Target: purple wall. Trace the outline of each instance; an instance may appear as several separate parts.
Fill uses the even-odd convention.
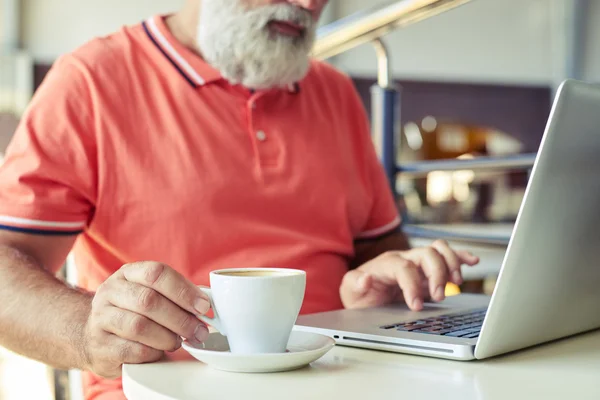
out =
[[[533,152],[537,151],[550,111],[552,99],[551,89],[547,87],[527,87],[475,84],[405,81],[397,81],[401,91],[400,119],[404,122],[417,122],[430,115],[442,121],[464,123],[491,127],[504,132],[520,140],[525,146],[525,152]],[[370,88],[375,83],[375,79],[360,79],[353,80],[369,112],[371,107]]]

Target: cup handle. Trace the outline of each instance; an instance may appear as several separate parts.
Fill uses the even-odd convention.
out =
[[[209,297],[210,304],[213,311],[214,317],[210,318],[202,315],[198,317],[199,319],[215,328],[224,336],[227,336],[222,323],[217,313],[213,300],[212,292],[210,288],[202,287],[198,288]]]

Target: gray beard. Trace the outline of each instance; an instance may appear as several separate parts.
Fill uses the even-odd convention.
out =
[[[300,81],[307,73],[310,67],[310,54],[315,40],[317,23],[309,13],[289,4],[277,4],[259,7],[251,10],[246,9],[243,0],[203,0],[197,39],[200,52],[206,61],[219,71],[223,77],[233,84],[240,84],[248,88],[265,89],[286,86]],[[268,22],[273,20],[292,21],[306,28],[302,37],[289,37],[271,32],[267,26]]]

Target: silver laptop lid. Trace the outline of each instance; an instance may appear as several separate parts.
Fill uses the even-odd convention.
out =
[[[485,358],[600,327],[600,86],[569,80],[562,84],[557,94],[525,195],[506,254],[498,281],[475,352],[476,358]]]

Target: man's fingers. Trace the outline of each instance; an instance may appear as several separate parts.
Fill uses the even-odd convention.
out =
[[[192,314],[184,310],[154,289],[124,280],[118,280],[110,284],[114,286],[105,295],[108,302],[114,306],[143,316],[169,330],[179,336],[186,338],[195,338],[198,340],[202,340],[206,339],[207,329],[204,323],[202,322]]]
[[[403,257],[397,252],[390,252],[382,257],[380,267],[376,272],[377,282],[388,287],[399,286],[402,291],[403,296],[406,303],[412,310],[418,311],[423,308],[423,297],[421,289],[423,279],[420,271],[416,264],[410,260]]]
[[[207,296],[197,287],[173,269],[164,264],[153,262],[141,262],[126,265],[122,267],[120,271],[126,280],[153,289],[185,310],[195,315],[204,315],[210,308],[210,304]]]
[[[362,308],[382,305],[393,299],[399,299],[400,292],[407,305],[414,311],[423,309],[423,297],[421,293],[421,287],[423,279],[419,269],[414,263],[403,258],[396,252],[391,252],[381,256],[376,269],[366,271],[359,269],[348,272],[344,278],[344,282],[340,287],[352,290],[342,291],[342,300],[345,304],[349,304],[354,308]]]
[[[119,359],[122,363],[129,364],[140,364],[158,361],[164,356],[164,352],[143,344],[127,341],[117,348]]]
[[[419,248],[401,254],[406,258],[409,259],[415,264],[420,266],[428,280],[429,284],[429,291],[432,299],[436,301],[442,301],[445,296],[445,287],[448,280],[448,268],[444,259],[435,249],[431,247]]]
[[[355,289],[357,295],[363,295],[369,291],[371,287],[373,279],[373,278],[370,274],[366,273],[361,273],[360,275],[356,277]]]
[[[372,260],[356,270],[348,272],[345,276],[340,289],[343,304],[347,307],[360,308],[385,304],[403,296],[406,303],[412,310],[422,310],[424,301],[440,301],[444,300],[448,282],[459,284],[463,282],[461,271],[462,264],[474,265],[479,262],[479,258],[466,251],[453,251],[445,241],[436,241],[430,247],[420,248],[405,251],[387,252]]]
[[[406,303],[413,311],[419,311],[423,309],[423,298],[421,292],[422,279],[417,266],[413,262],[397,257],[401,261],[393,271],[397,282],[401,289]]]
[[[126,340],[139,343],[154,349],[162,351],[175,351],[180,347],[181,343],[180,337],[157,323],[139,314],[112,306],[107,306],[103,312],[101,326],[103,330]]]
[[[441,240],[437,240],[431,245],[444,259],[446,263],[448,270],[449,275],[453,283],[459,285],[463,283],[461,268],[462,261],[459,257],[450,247],[446,241]]]
[[[344,282],[340,287],[342,300],[345,304],[349,304],[355,307],[368,307],[377,305],[377,299],[368,299],[366,298],[371,287],[372,281],[372,276],[358,269],[355,269],[345,274],[344,278]],[[349,290],[341,291],[342,287]]]
[[[458,250],[460,251],[456,251],[456,253],[463,263],[469,265],[469,266],[473,266],[479,263],[480,262],[480,258],[465,250]]]
[[[101,334],[104,338],[99,358],[91,371],[104,378],[115,379],[121,376],[122,368],[122,364],[139,364],[157,361],[164,357],[164,352],[146,345],[124,339],[114,334],[105,331]]]

